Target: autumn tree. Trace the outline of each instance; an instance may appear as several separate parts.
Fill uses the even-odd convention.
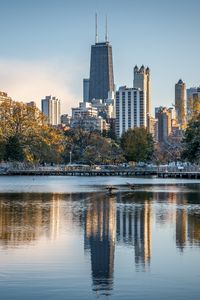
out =
[[[7,101],[0,103],[0,146],[4,151],[4,155],[1,155],[0,159],[9,160],[23,160],[21,159],[31,162],[61,162],[62,158],[62,153],[64,150],[64,138],[61,131],[49,125],[47,125],[46,118],[36,107],[27,106],[25,103],[12,101],[6,102]],[[12,149],[15,150],[13,146],[16,143],[16,151],[20,151],[20,155],[16,153],[16,155],[12,154]]]

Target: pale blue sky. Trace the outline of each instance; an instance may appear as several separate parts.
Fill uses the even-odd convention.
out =
[[[76,106],[82,98],[82,79],[89,76],[90,47],[94,40],[94,13],[98,13],[100,41],[104,39],[105,31],[105,16],[108,16],[109,39],[113,47],[114,74],[117,87],[125,84],[131,87],[133,78],[132,71],[135,64],[139,65],[143,64],[150,66],[152,78],[152,90],[153,106],[170,105],[174,99],[174,85],[180,77],[185,81],[188,87],[200,85],[200,31],[199,18],[200,4],[198,0],[183,1],[133,0],[72,0],[0,0],[0,35],[1,39],[0,56],[0,90],[5,90],[14,98],[20,100],[35,100],[38,104],[41,98],[48,94],[54,94],[62,99],[62,112],[69,112],[72,105]]]

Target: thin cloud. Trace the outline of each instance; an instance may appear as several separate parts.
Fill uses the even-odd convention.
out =
[[[35,101],[38,107],[41,108],[41,99],[48,95],[57,96],[61,101],[61,113],[71,113],[71,107],[76,106],[80,100],[80,96],[76,94],[72,91],[73,83],[75,80],[76,74],[73,74],[69,66],[69,71],[63,72],[67,68],[62,68],[59,63],[39,62],[33,62],[10,60],[0,60],[0,91],[4,91],[15,100],[24,102]]]

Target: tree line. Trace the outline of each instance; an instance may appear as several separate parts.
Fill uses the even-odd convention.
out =
[[[33,107],[21,102],[9,101],[0,103],[0,161],[13,161],[28,162],[33,164],[44,163],[64,163],[75,162],[91,164],[115,164],[132,161],[137,162],[141,161],[143,162],[152,161],[156,163],[166,162],[183,159],[193,162],[199,162],[200,158],[200,114],[197,114],[189,123],[182,140],[178,142],[171,137],[165,145],[156,145],[153,140],[152,135],[144,128],[136,128],[127,130],[119,140],[111,139],[112,135],[107,136],[98,132],[87,132],[80,128],[66,130],[60,129],[47,124],[46,118],[39,109]]]

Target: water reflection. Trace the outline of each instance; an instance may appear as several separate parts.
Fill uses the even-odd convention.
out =
[[[122,243],[127,246],[133,246],[135,251],[135,262],[137,269],[141,267],[144,271],[150,264],[150,261],[152,253],[152,212],[151,197],[148,198],[148,196],[143,194],[141,195],[132,195],[130,194],[123,197],[119,195],[118,203],[119,203],[117,211],[117,239],[118,243]]]
[[[111,290],[113,284],[114,262],[114,258],[116,238],[116,201],[114,197],[109,197],[105,198],[97,194],[94,202],[94,197],[90,203],[89,207],[86,211],[85,216],[85,235],[84,244],[86,250],[90,250],[91,258],[91,263],[93,286],[94,291],[101,291],[105,293],[105,294],[109,294],[109,290]]]
[[[195,193],[169,193],[166,192],[162,193],[154,193],[154,201],[159,203],[156,213],[157,222],[161,224],[175,224],[175,228],[176,246],[182,253],[185,247],[190,246],[200,246],[200,196],[199,192]]]
[[[118,193],[112,196],[105,195],[105,193],[75,194],[66,195],[52,194],[12,194],[0,195],[0,245],[7,248],[24,246],[39,241],[44,238],[51,240],[56,240],[61,234],[66,233],[64,229],[70,226],[75,227],[80,229],[79,234],[84,236],[84,243],[83,247],[80,251],[84,248],[85,254],[90,257],[92,284],[92,288],[95,292],[106,295],[110,295],[114,285],[114,281],[116,248],[119,246],[122,248],[130,248],[134,256],[132,269],[136,268],[139,271],[148,271],[150,268],[152,256],[157,254],[152,252],[152,233],[157,227],[162,228],[169,225],[173,229],[175,245],[183,254],[185,247],[200,247],[200,210],[199,197],[198,193],[136,192],[134,193]]]
[[[13,195],[0,195],[0,243],[5,246],[12,246],[26,245],[32,242],[36,241],[40,238],[45,236],[50,239],[55,239],[59,232],[60,210],[59,203],[60,199],[59,195],[53,194],[49,195],[39,194],[17,194]]]

